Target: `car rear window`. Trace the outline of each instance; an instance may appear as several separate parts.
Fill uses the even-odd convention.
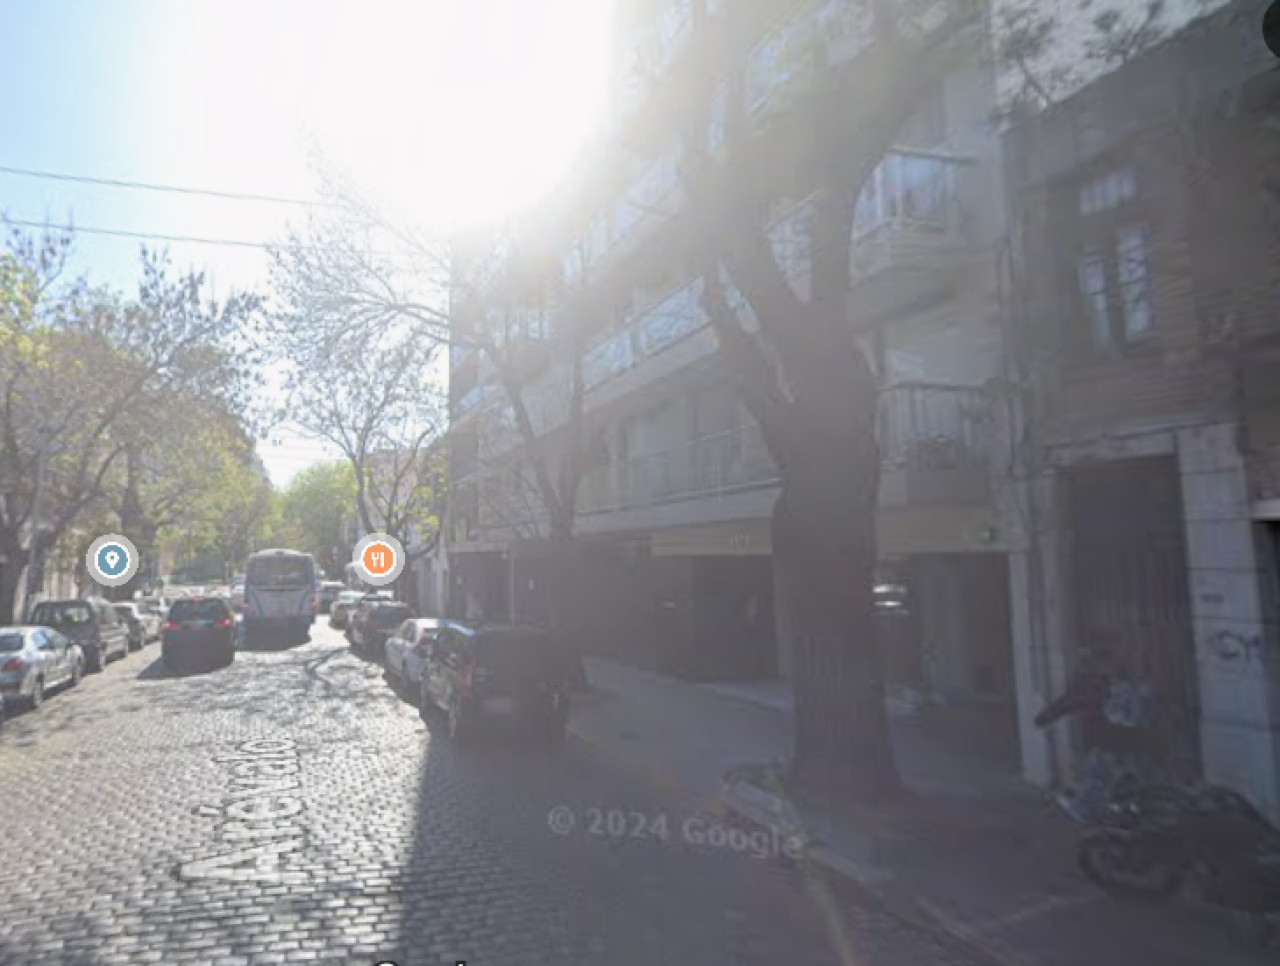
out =
[[[175,621],[190,620],[216,620],[226,618],[231,616],[229,608],[224,601],[217,599],[205,599],[201,600],[183,599],[175,602],[172,607],[169,614],[170,619]]]
[[[12,653],[22,650],[24,638],[22,634],[0,634],[0,653]]]
[[[380,627],[385,627],[400,623],[412,616],[410,608],[405,605],[387,605],[375,605],[370,614],[370,620]]]
[[[46,602],[37,605],[33,611],[31,621],[32,623],[50,626],[90,626],[94,620],[93,611],[88,604],[80,602],[50,603]]]
[[[259,558],[250,562],[247,571],[247,582],[264,589],[295,589],[310,586],[313,576],[312,562],[308,557],[285,556],[276,558],[269,557]]]
[[[491,632],[479,638],[476,651],[478,664],[497,674],[531,677],[541,674],[558,673],[562,668],[563,658],[553,639],[548,635],[531,632]]]

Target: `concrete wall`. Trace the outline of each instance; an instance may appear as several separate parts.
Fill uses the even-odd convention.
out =
[[[1258,525],[1252,520],[1245,461],[1238,445],[1238,423],[1223,422],[1107,435],[1058,449],[1055,463],[1063,466],[1084,458],[1124,459],[1166,453],[1176,454],[1182,492],[1189,589],[1196,654],[1203,768],[1207,780],[1241,791],[1271,816],[1280,817],[1280,677],[1277,670],[1274,620],[1268,620],[1264,609],[1275,596],[1266,591],[1275,574],[1260,559]],[[1024,489],[1026,497],[1038,500],[1039,535],[1011,556],[1014,646],[1024,778],[1044,786],[1070,775],[1072,753],[1066,728],[1037,730],[1030,719],[1065,687],[1067,662],[1073,648],[1072,599],[1063,485],[1047,477]]]
[[[1183,486],[1191,591],[1201,702],[1201,736],[1207,780],[1240,790],[1271,815],[1280,817],[1280,725],[1275,650],[1263,609],[1263,581],[1271,576],[1260,564],[1255,523],[1251,516],[1245,462],[1237,444],[1238,426],[1233,422],[1179,431],[1178,452]]]

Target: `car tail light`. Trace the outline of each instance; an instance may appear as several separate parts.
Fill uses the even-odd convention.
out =
[[[310,599],[310,609],[313,611],[318,611],[319,607],[319,600],[318,596],[313,594]]]
[[[162,627],[162,631],[174,631],[180,628],[180,624],[177,622],[169,620],[165,622]]]
[[[8,672],[21,670],[24,665],[23,659],[15,657],[10,659],[0,666],[0,671]]]
[[[223,618],[217,622],[217,628],[230,628],[234,622],[229,618]]]

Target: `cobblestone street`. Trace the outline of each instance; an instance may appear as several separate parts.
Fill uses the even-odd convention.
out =
[[[337,633],[319,625],[311,643],[293,650],[239,653],[233,668],[175,678],[161,669],[157,647],[148,647],[6,724],[0,735],[0,824],[6,831],[0,850],[0,962],[6,964],[263,963],[494,963],[856,963],[860,966],[975,962],[969,954],[861,904],[856,897],[766,858],[779,844],[736,834],[574,741],[555,753],[499,742],[463,749],[434,734],[382,678],[381,668],[352,656]]]

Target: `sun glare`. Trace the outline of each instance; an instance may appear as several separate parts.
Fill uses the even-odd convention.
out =
[[[233,156],[248,180],[255,165],[277,185],[284,150],[299,177],[306,178],[307,152],[313,148],[348,174],[386,210],[421,225],[464,225],[487,221],[534,198],[564,168],[598,116],[606,77],[609,4],[596,0],[429,0],[397,2],[254,4],[234,1],[195,7],[184,28],[193,48],[184,72],[206,119],[191,161],[208,166],[212,153]]]
[[[608,5],[595,0],[558,0],[537,4],[522,0],[435,0],[360,8],[360,18],[329,19],[324,40],[314,49],[342,53],[321,61],[309,56],[305,120],[323,150],[331,153],[387,209],[418,224],[461,226],[490,220],[530,200],[568,163],[596,117],[605,77],[605,38]]]

